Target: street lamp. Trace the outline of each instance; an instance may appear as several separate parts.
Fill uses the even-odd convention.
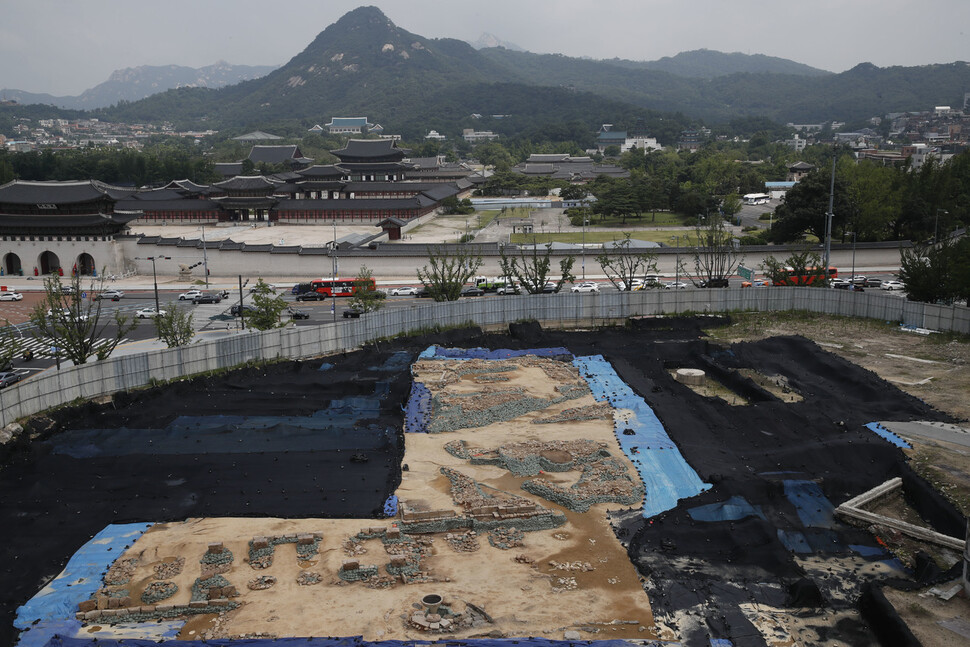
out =
[[[336,243],[336,215],[333,216],[332,223],[333,241],[331,250],[332,258],[332,277],[333,281],[331,291],[331,309],[333,322],[336,322],[335,290],[335,286],[337,275],[337,264],[338,262],[336,254],[337,250]]]
[[[675,242],[675,283],[674,288],[675,290],[679,289],[679,241],[680,235],[675,235],[671,237]]]
[[[582,245],[581,249],[582,259],[582,276],[584,283],[586,278],[585,271],[585,242],[586,226],[588,221],[586,209],[584,206],[582,215],[583,219],[582,236]]]
[[[155,302],[155,311],[157,315],[160,311],[160,308],[157,282],[156,261],[157,259],[170,260],[172,258],[160,255],[159,256],[143,257],[135,257],[135,260],[149,260],[152,262],[153,270],[154,298]]]
[[[934,229],[933,244],[935,245],[938,241],[938,227],[939,215],[941,212],[948,215],[948,211],[944,209],[938,208],[936,212],[934,224]]]
[[[852,256],[852,262],[851,279],[849,280],[854,280],[856,271],[855,272],[856,249],[856,232],[854,231],[852,232],[846,232],[852,234],[853,239]],[[828,272],[827,267],[825,270],[826,274],[826,278],[828,278]]]
[[[202,235],[203,253],[203,263],[204,267],[205,281],[207,291],[209,287],[209,273],[207,263],[206,239],[205,236],[205,226],[203,223],[201,226]]]

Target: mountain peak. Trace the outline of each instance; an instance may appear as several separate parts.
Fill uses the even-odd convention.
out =
[[[477,49],[500,47],[513,51],[522,52],[526,50],[517,45],[508,41],[503,40],[492,34],[484,31],[477,40],[468,44]]]

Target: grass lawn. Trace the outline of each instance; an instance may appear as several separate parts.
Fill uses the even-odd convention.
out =
[[[677,226],[694,225],[693,219],[689,219],[684,215],[679,213],[664,211],[659,211],[655,212],[644,212],[640,218],[633,216],[627,215],[625,224],[620,216],[604,217],[594,216],[590,221],[597,227],[621,228],[627,226]]]
[[[673,246],[675,236],[679,236],[679,245],[683,247],[693,245],[690,238],[694,233],[694,229],[670,229],[657,231],[631,231],[631,239],[663,243],[669,246]],[[524,244],[553,242],[572,243],[582,243],[584,239],[582,232],[570,232],[566,233],[552,233],[512,234],[510,242]],[[626,234],[622,230],[606,231],[595,229],[586,231],[585,238],[585,243],[600,243],[623,240]]]

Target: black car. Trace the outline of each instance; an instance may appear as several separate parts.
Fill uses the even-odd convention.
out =
[[[14,372],[2,372],[0,375],[0,388],[6,387],[18,382],[23,378],[22,374]]]
[[[234,304],[230,309],[230,315],[235,316],[240,316],[241,311],[247,314],[251,314],[256,312],[258,310],[255,307],[247,304],[241,306],[238,304]]]
[[[310,314],[306,311],[291,308],[287,308],[287,312],[293,320],[307,320],[310,318]]]
[[[343,310],[343,318],[359,318],[363,312],[361,310],[354,308],[350,308]]]
[[[192,299],[193,304],[205,304],[220,303],[222,299],[222,296],[218,294],[203,294]]]
[[[699,287],[704,288],[725,288],[729,287],[729,280],[725,278],[712,278],[712,279],[699,282]]]
[[[309,291],[297,295],[295,298],[296,301],[321,301],[326,299],[328,297],[326,295],[315,291]]]
[[[465,297],[479,297],[485,295],[485,291],[480,288],[473,286],[462,288],[460,296]]]

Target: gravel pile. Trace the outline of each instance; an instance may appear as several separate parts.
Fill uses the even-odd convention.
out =
[[[153,567],[155,580],[168,580],[181,574],[184,568],[185,561],[185,557],[180,557],[173,561],[157,564]]]
[[[128,558],[116,561],[108,570],[103,580],[106,585],[117,586],[124,585],[128,583],[133,575],[138,563],[138,558]]]
[[[176,583],[171,581],[156,581],[150,583],[142,594],[140,599],[147,605],[155,604],[161,601],[169,598],[175,595],[178,591],[178,587]]]
[[[523,546],[524,533],[513,526],[508,528],[495,528],[488,533],[488,541],[493,547],[506,550]]]
[[[478,538],[478,534],[474,531],[469,530],[463,533],[449,533],[445,535],[444,539],[455,552],[474,552],[480,550],[480,544]]]
[[[251,590],[265,590],[270,588],[277,583],[277,579],[273,576],[267,576],[260,576],[251,580],[247,583],[247,587]]]

